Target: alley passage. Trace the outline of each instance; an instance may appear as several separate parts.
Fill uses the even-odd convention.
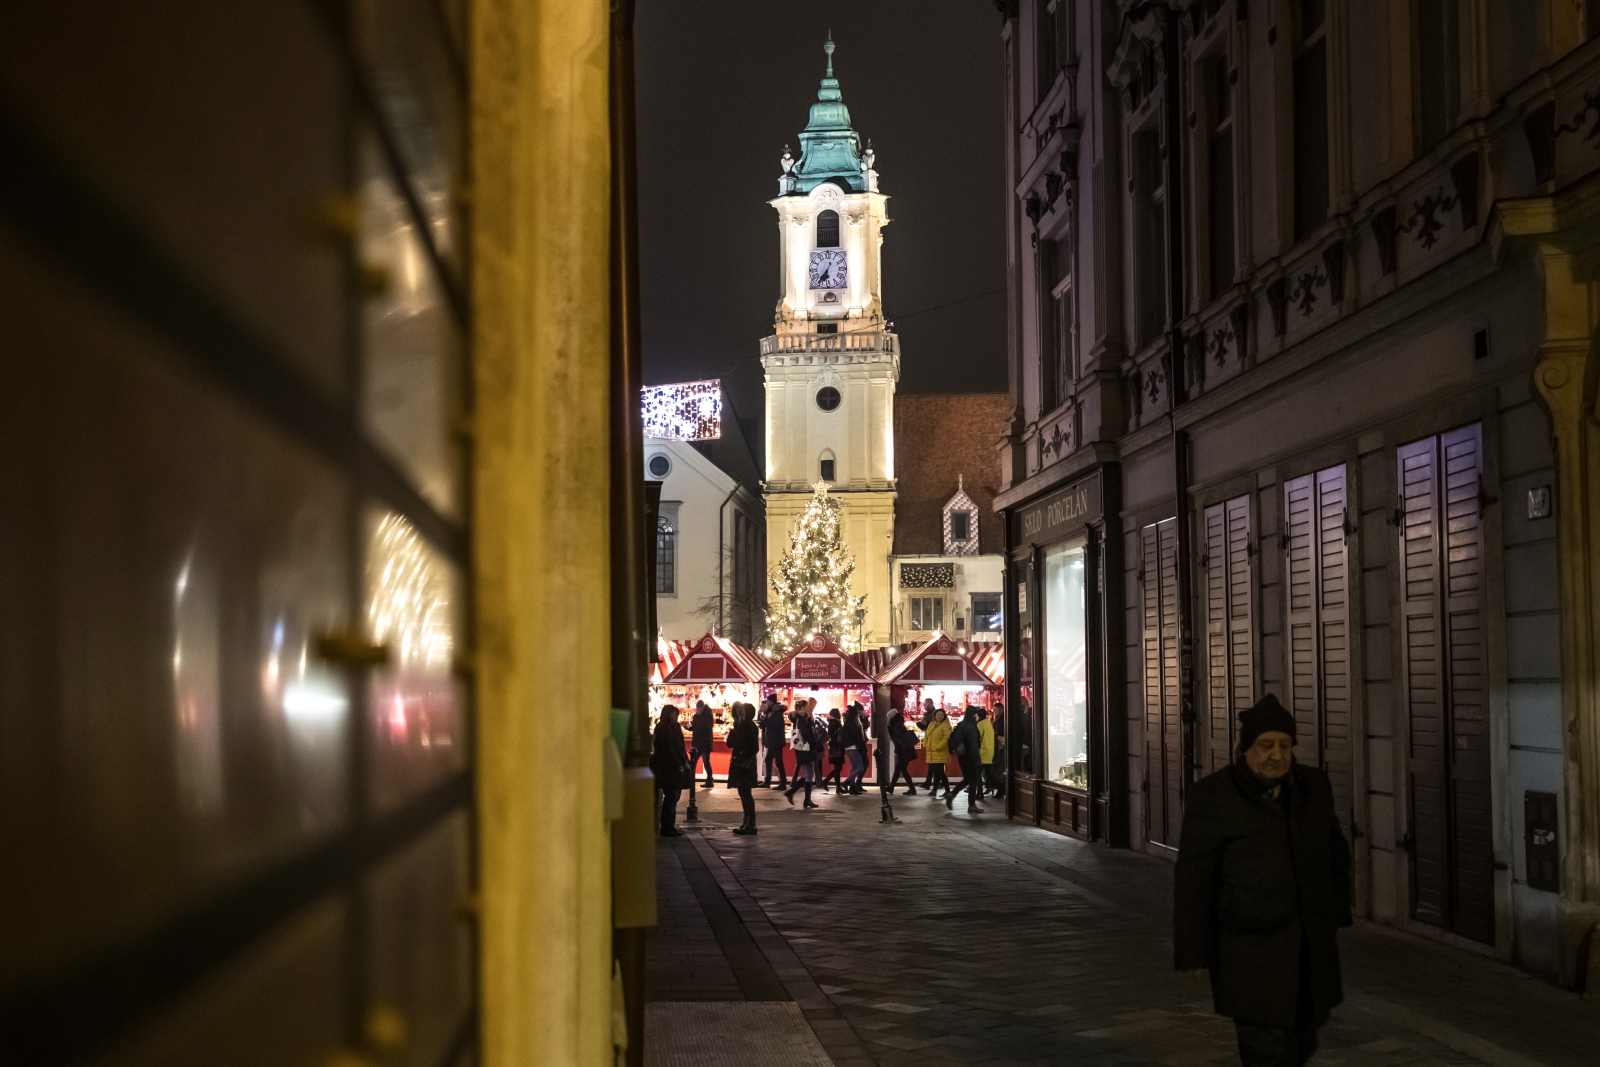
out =
[[[1004,819],[996,802],[984,816],[953,814],[924,796],[894,798],[899,825],[880,825],[877,798],[818,796],[820,811],[792,810],[777,791],[758,791],[760,834],[737,838],[738,798],[721,786],[700,793],[700,819],[683,838],[658,840],[662,914],[650,951],[649,1067],[737,1064],[741,1067],[901,1067],[1157,1064],[1235,1064],[1232,1025],[1211,1013],[1208,986],[1170,970],[1170,864],[1131,852],[1093,847]],[[1347,1002],[1333,1013],[1313,1066],[1594,1067],[1600,1056],[1600,1007],[1497,962],[1378,925],[1362,924],[1341,934]]]

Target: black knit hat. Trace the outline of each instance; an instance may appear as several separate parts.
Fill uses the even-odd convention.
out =
[[[1273,731],[1286,733],[1292,739],[1296,739],[1296,722],[1292,714],[1283,707],[1275,695],[1269,693],[1253,706],[1239,714],[1239,751],[1243,752],[1251,748],[1262,733]]]

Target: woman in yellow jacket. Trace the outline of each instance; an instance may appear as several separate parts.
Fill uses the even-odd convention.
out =
[[[995,730],[986,710],[980,707],[976,710],[979,717],[977,728],[981,740],[980,749],[980,761],[982,765],[985,782],[990,783],[994,782],[992,767],[996,753],[996,737]],[[993,791],[998,795],[998,788]]]
[[[932,709],[925,715],[923,745],[927,771],[926,787],[930,797],[937,798],[937,788],[941,783],[947,794],[950,787],[946,773],[946,764],[949,757],[948,742],[953,729],[943,709]]]

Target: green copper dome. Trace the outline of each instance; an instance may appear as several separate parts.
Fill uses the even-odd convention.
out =
[[[817,102],[811,106],[808,126],[800,135],[802,156],[793,169],[793,194],[809,194],[818,185],[831,181],[851,192],[867,192],[868,188],[860,136],[851,127],[848,109],[843,102],[838,80],[833,76],[832,56],[835,48],[830,36],[823,48],[828,57],[826,74],[822,80]]]

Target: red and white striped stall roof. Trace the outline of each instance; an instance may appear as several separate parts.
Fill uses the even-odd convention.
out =
[[[969,645],[969,654],[982,672],[995,680],[995,684],[1005,684],[1005,648],[1001,642],[985,642]]]
[[[741,684],[760,681],[774,666],[770,661],[753,651],[708,633],[696,642],[688,643],[688,651],[675,666],[663,674],[662,683],[681,685],[716,684]]]
[[[658,658],[650,667],[650,685],[662,684],[664,677],[678,666],[695,646],[698,642],[677,640],[671,641],[663,640],[658,642]]]
[[[878,676],[878,682],[889,685],[961,684],[990,686],[998,684],[992,677],[982,670],[961,644],[946,635],[939,634],[932,637],[916,646],[893,661]]]
[[[824,634],[812,634],[761,679],[763,685],[793,687],[848,687],[871,686],[874,680]]]

